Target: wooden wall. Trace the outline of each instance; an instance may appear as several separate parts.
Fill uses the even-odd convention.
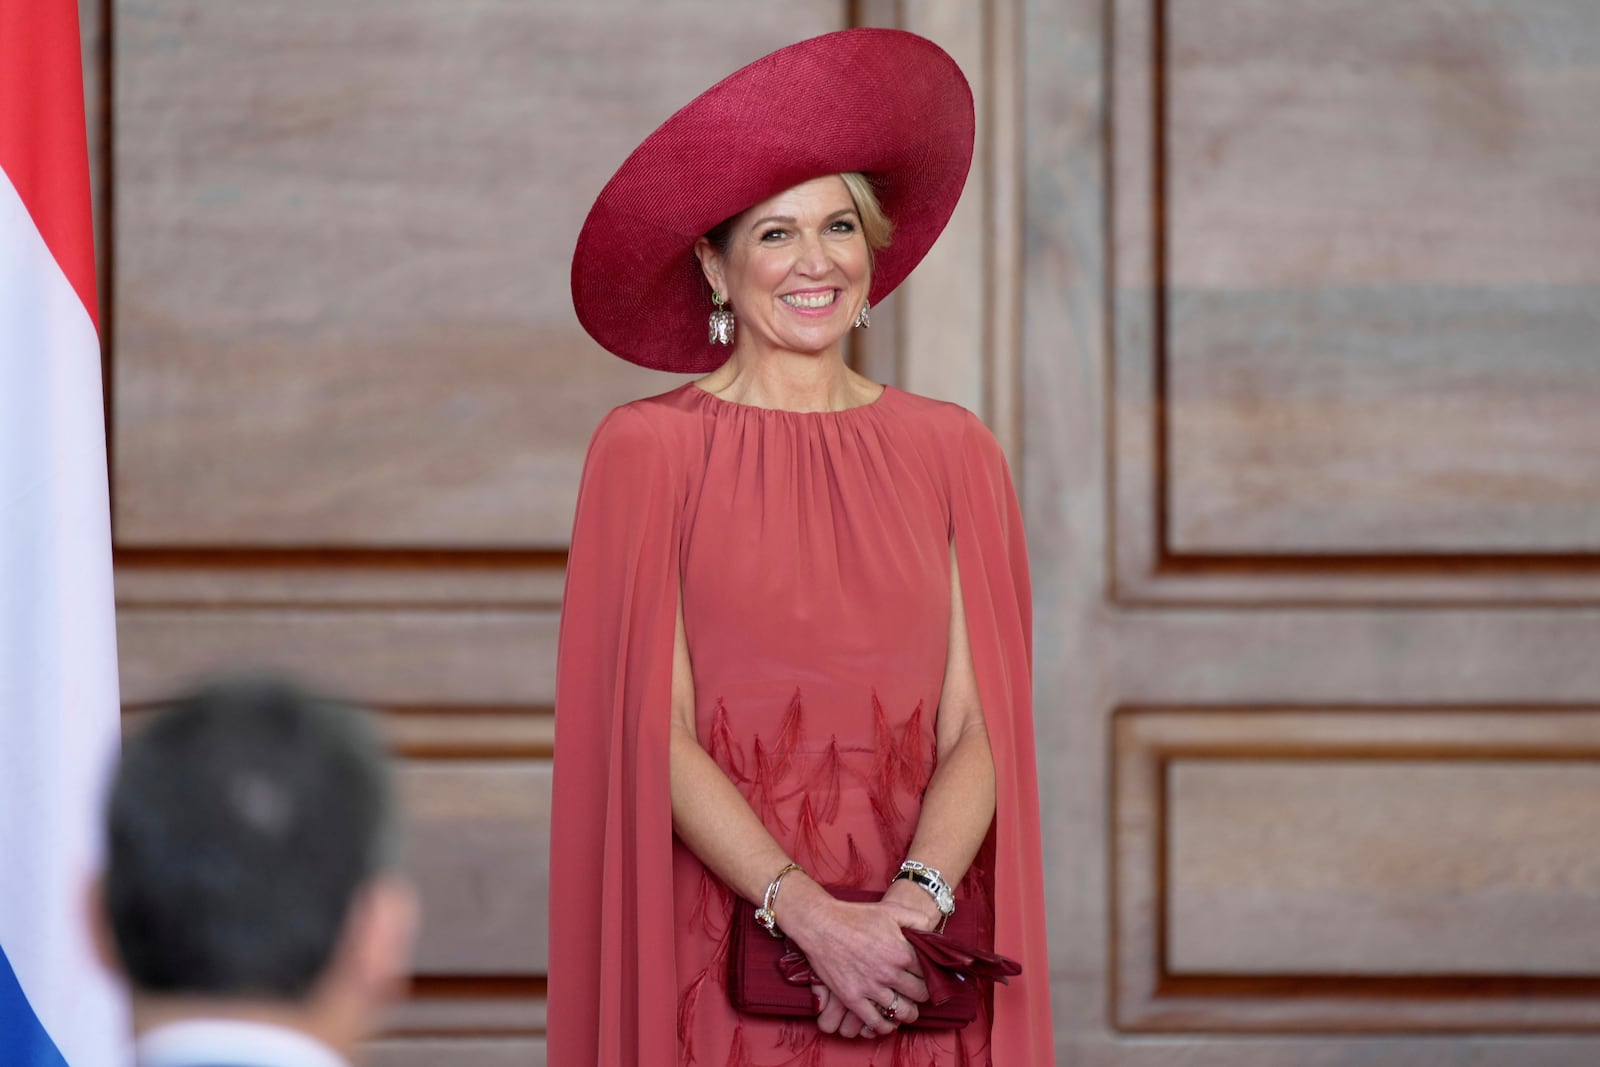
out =
[[[1600,392],[1600,136],[1600,7],[1586,3],[1316,0],[1087,0],[1030,5],[1025,23],[1023,344],[1025,492],[1039,596],[1038,669],[1060,1048],[1067,1063],[1127,1065],[1574,1064],[1593,1062],[1600,1019],[1600,939],[1595,930],[1600,851],[1584,824],[1600,804],[1596,503],[1600,484],[1594,404]]]
[[[1014,16],[956,2],[916,8],[813,0],[730,16],[726,3],[345,1],[340,3],[84,0],[83,14],[104,283],[120,643],[125,706],[134,712],[160,703],[196,675],[239,663],[279,665],[379,710],[394,744],[413,828],[409,863],[423,889],[425,916],[414,994],[376,1045],[378,1065],[531,1063],[543,1061],[547,848],[554,653],[565,552],[581,459],[592,429],[610,406],[675,386],[680,379],[631,367],[593,345],[570,310],[570,252],[588,205],[625,153],[678,106],[729,71],[787,42],[853,24],[907,25],[945,41],[973,77],[986,139],[968,198],[919,280],[881,308],[855,360],[886,381],[965,400],[1018,440],[1014,286],[995,260],[1014,260],[1017,234]],[[998,340],[1005,359],[971,358]]]
[[[1581,1064],[1600,1048],[1600,852],[1587,832],[1600,796],[1600,421],[1600,135],[1600,6],[1584,0],[810,0],[779,6],[692,2],[82,0],[102,264],[123,686],[130,710],[157,704],[195,673],[240,662],[282,664],[380,710],[401,761],[427,915],[415,993],[374,1047],[381,1067],[542,1063],[546,854],[554,642],[572,497],[588,433],[609,406],[678,384],[605,355],[580,331],[569,305],[569,253],[588,203],[627,151],[674,108],[736,66],[786,42],[851,24],[903,25],[942,43],[971,76],[979,107],[978,161],[952,228],[851,354],[875,378],[968,404],[1001,436],[1022,488],[1035,570],[1038,721],[1060,1062],[1115,1065]]]

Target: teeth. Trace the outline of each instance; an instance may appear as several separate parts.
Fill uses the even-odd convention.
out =
[[[780,297],[784,302],[792,306],[812,309],[826,307],[833,303],[837,295],[835,291],[829,291],[824,293],[812,294],[790,294]]]

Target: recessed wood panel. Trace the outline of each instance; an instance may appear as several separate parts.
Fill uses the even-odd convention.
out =
[[[116,350],[113,418],[119,545],[553,546],[566,542],[584,446],[602,413],[616,402],[672,387],[679,379],[634,368],[600,350],[577,325],[567,278],[571,250],[590,201],[630,148],[676,107],[728,71],[781,44],[843,25],[844,4],[817,0],[728,14],[720,2],[508,4],[505,0],[218,4],[202,0],[116,2]]]
[[[1146,1031],[1463,1031],[1600,1029],[1600,942],[1593,937],[1600,858],[1592,844],[1591,816],[1600,800],[1600,713],[1590,709],[1318,708],[1124,708],[1113,720],[1115,1019],[1125,1029]]]
[[[473,1038],[461,1039],[439,1038],[389,1039],[372,1042],[365,1046],[371,1067],[439,1067],[445,1063],[453,1067],[542,1067],[546,1064],[545,1041],[541,1036],[520,1038]]]
[[[1349,553],[1451,556],[1467,553],[1593,554],[1600,549],[1600,419],[1600,367],[1593,348],[1600,333],[1600,287],[1428,288],[1232,293],[1177,290],[1168,293],[1169,550],[1177,555]]]
[[[565,553],[379,552],[280,552],[246,550],[236,553],[120,552],[116,561],[116,594],[119,605],[130,607],[239,608],[245,607],[458,608],[559,607],[565,579]]]
[[[197,676],[240,667],[282,669],[305,678],[317,687],[363,703],[392,706],[450,707],[471,706],[545,708],[553,706],[557,613],[552,610],[372,611],[300,609],[274,610],[208,610],[126,607],[117,616],[123,703],[144,706],[167,700]]]
[[[423,904],[423,923],[416,951],[415,970],[420,975],[543,975],[547,965],[547,926],[544,909],[548,896],[550,763],[542,760],[486,763],[461,761],[412,761],[402,765],[401,784],[409,826],[405,864],[418,884]]]
[[[1600,808],[1600,761],[1518,760],[1284,760],[1269,757],[1253,760],[1175,758],[1166,768],[1166,873],[1167,969],[1171,974],[1340,975],[1600,975],[1600,850],[1595,846],[1594,815]]]
[[[1600,140],[1588,134],[1600,102],[1600,23],[1587,3],[1450,2],[1419,5],[1359,0],[1310,3],[1170,0],[1164,5],[1163,224],[1168,440],[1169,546],[1174,553],[1312,553],[1593,552],[1600,544],[1593,502],[1600,431],[1589,414],[1600,399],[1600,370],[1592,357],[1600,310]]]
[[[1600,530],[1591,507],[1600,436],[1587,416],[1600,394],[1590,340],[1600,325],[1600,200],[1589,177],[1600,165],[1600,143],[1585,133],[1600,101],[1600,18],[1580,0],[1435,3],[1117,0],[1111,25],[1114,101],[1111,199],[1116,596],[1141,603],[1338,602],[1592,603],[1600,593]]]
[[[1600,198],[1592,184],[1600,147],[1589,133],[1600,94],[1600,23],[1589,0],[1446,0],[1401,4],[1377,0],[1156,0],[1164,39],[1168,283],[1181,288],[1247,291],[1376,286],[1592,286],[1600,283]]]

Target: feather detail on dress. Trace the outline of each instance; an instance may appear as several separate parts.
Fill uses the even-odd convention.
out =
[[[825,1067],[824,1054],[823,1035],[821,1031],[817,1030],[814,1021],[807,1024],[811,1030],[809,1038],[804,1045],[796,1050],[797,1054],[796,1058],[789,1061],[786,1067]]]
[[[736,1024],[725,1067],[754,1067],[751,1058],[745,1043],[742,1024]]]
[[[802,791],[816,800],[815,814],[824,824],[832,825],[838,817],[840,804],[841,777],[844,765],[836,734],[834,735],[823,758],[815,763],[811,773],[795,791],[784,796],[785,800]]]
[[[771,748],[770,759],[770,770],[774,777],[774,785],[781,783],[788,778],[798,749],[803,740],[803,712],[801,691],[796,687],[788,708],[780,723],[778,735]]]
[[[799,854],[809,857],[814,869],[813,877],[825,885],[846,872],[835,853],[828,845],[818,826],[809,792],[801,798],[796,830]]]
[[[694,1019],[700,998],[706,985],[725,986],[725,976],[731,941],[732,927],[731,905],[722,909],[722,914],[729,917],[723,922],[717,945],[704,969],[693,979],[681,994],[677,1022],[679,1044],[682,1054],[682,1064],[686,1067],[695,1062],[693,1033]],[[709,894],[731,899],[732,893],[705,871],[702,887],[714,883]]]
[[[696,894],[696,901],[691,913],[691,928],[700,928],[715,938],[723,938],[727,932],[727,923],[731,905],[732,894],[720,880],[715,878],[708,870],[703,869]]]
[[[867,863],[855,841],[854,835],[847,835],[848,853],[848,862],[846,868],[841,877],[840,884],[854,888],[862,888],[866,883],[870,873]]]
[[[939,1061],[942,1050],[929,1032],[903,1029],[895,1033],[890,1067],[940,1067]],[[958,1063],[965,1064],[962,1044],[958,1039],[954,1043]]]
[[[900,751],[878,695],[874,689],[871,700],[874,713],[874,766],[871,791],[875,814],[893,824],[902,821],[902,814],[894,798],[899,775]]]
[[[691,911],[691,929],[710,930],[710,919],[709,908],[711,893],[711,876],[708,870],[703,869],[698,884],[695,903]]]
[[[926,788],[931,772],[923,757],[922,746],[922,722],[924,707],[920,702],[903,728],[898,751],[898,773],[900,786],[914,796],[920,797]]]
[[[677,1022],[678,1039],[681,1063],[686,1067],[696,1063],[693,1024],[698,1002],[704,987],[712,971],[712,967],[708,966],[693,979],[681,994]]]
[[[747,782],[743,749],[733,737],[725,702],[719,697],[713,712],[709,751],[712,758],[736,784]]]
[[[868,798],[874,817],[874,821],[887,856],[903,856],[909,844],[910,834],[898,829],[900,820],[891,813],[891,809],[882,803],[874,792]]]
[[[797,1057],[807,1051],[819,1034],[814,1021],[809,1019],[793,1019],[785,1021],[779,1033],[778,1041]]]
[[[764,825],[786,835],[789,830],[788,824],[783,820],[778,810],[778,799],[775,792],[777,774],[774,770],[774,762],[768,755],[765,747],[758,735],[753,744],[753,776],[748,780],[754,793],[750,804]]]

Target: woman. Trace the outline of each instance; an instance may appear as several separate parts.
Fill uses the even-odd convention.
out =
[[[730,76],[675,114],[633,153],[600,195],[580,236],[573,266],[574,303],[587,330],[610,351],[646,367],[706,373],[699,381],[611,412],[591,442],[575,524],[561,628],[552,849],[549,1057],[553,1065],[1040,1064],[1052,1062],[1029,675],[1029,593],[1020,512],[996,441],[970,412],[869,382],[844,364],[842,341],[922,258],[952,213],[971,162],[972,98],[958,67],[930,41],[895,30],[832,33],[776,52]],[[953,898],[1025,969],[961,1030],[913,1030],[927,992],[903,928],[938,929]],[[730,929],[753,908],[803,950],[816,977],[811,1021],[741,1014],[726,992]],[[876,901],[837,900],[836,887],[874,890]]]

